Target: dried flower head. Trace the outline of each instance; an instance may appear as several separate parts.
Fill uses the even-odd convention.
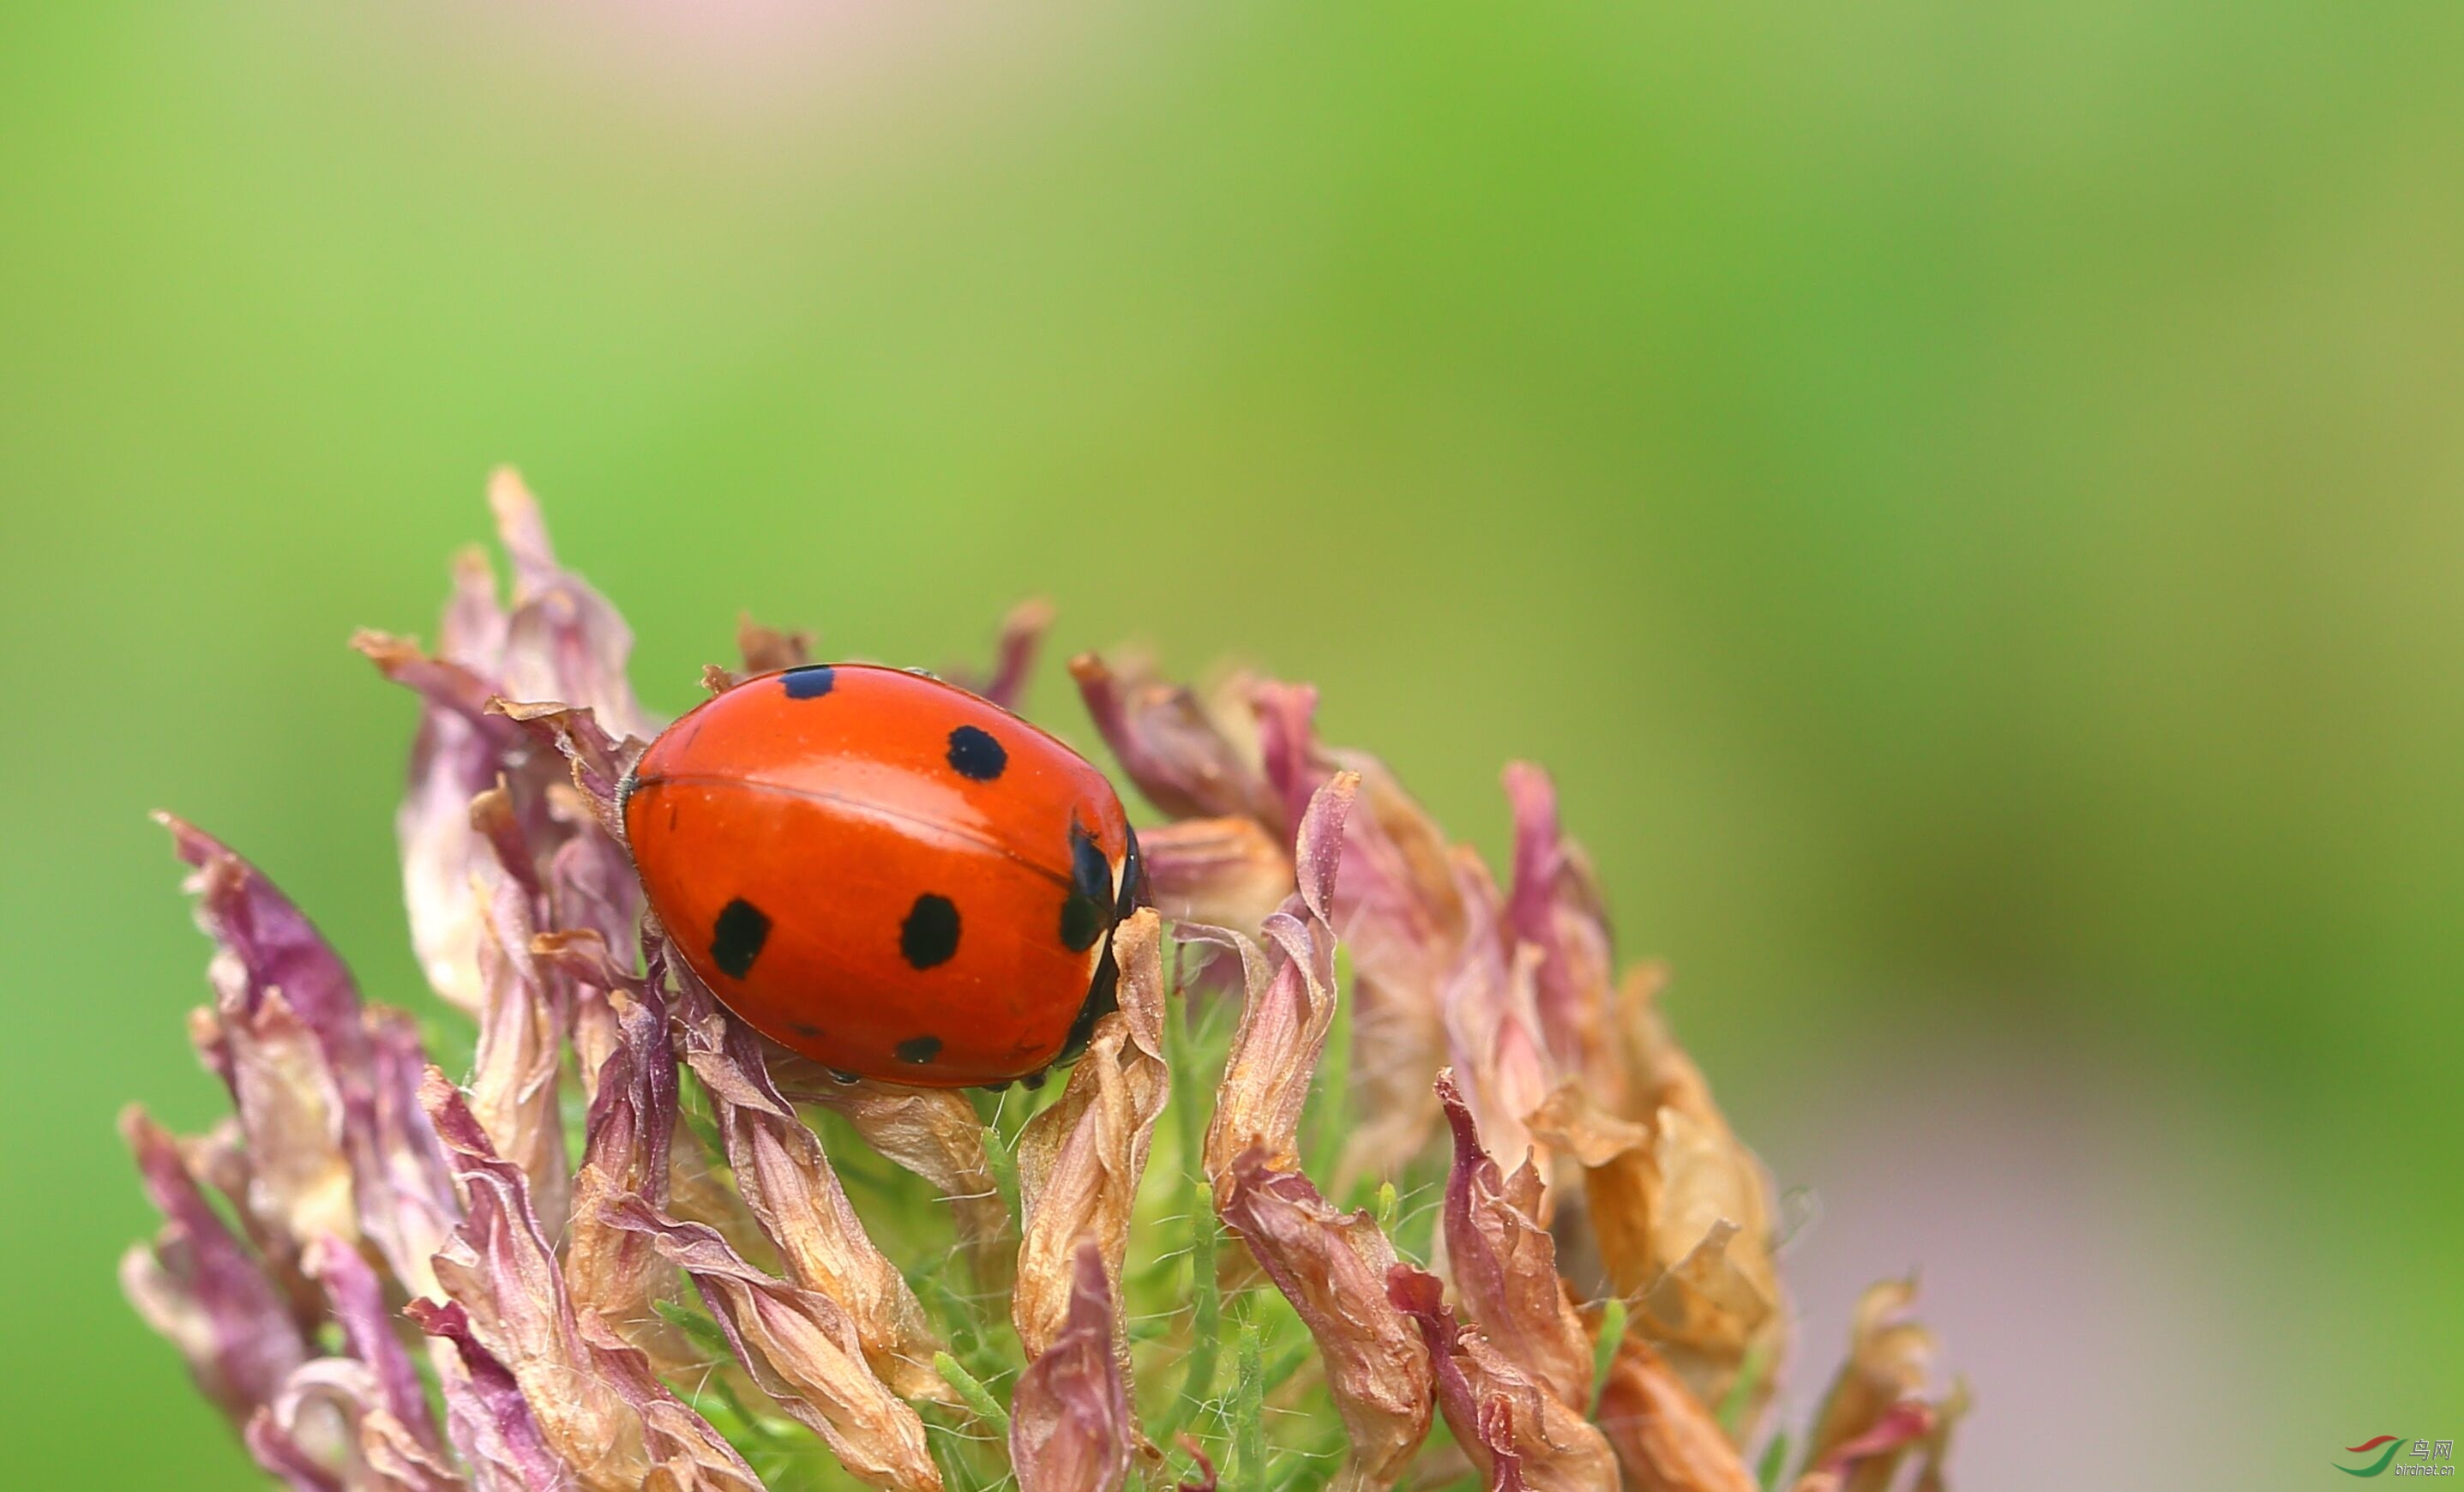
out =
[[[871,1486],[909,1492],[1084,1492],[1441,1485],[1469,1475],[1490,1489],[1739,1492],[1788,1339],[1770,1181],[1671,1033],[1647,966],[1618,981],[1603,898],[1537,767],[1507,769],[1515,847],[1507,885],[1442,831],[1376,757],[1317,740],[1313,689],[1243,674],[1203,692],[1090,654],[1070,665],[1098,734],[1162,820],[1141,830],[1155,905],[1116,930],[1117,998],[1063,1084],[973,1094],[845,1079],[767,1043],[701,985],[646,908],[616,813],[617,787],[658,729],[627,677],[630,635],[611,603],[557,561],[536,501],[506,472],[490,493],[514,579],[508,598],[479,554],[459,558],[435,646],[363,632],[357,647],[422,701],[398,829],[409,940],[437,1002],[471,1024],[472,1058],[449,1078],[403,1012],[364,1002],[345,965],[296,904],[219,841],[165,816],[214,953],[191,1036],[233,1109],[209,1134],[181,1140],[132,1108],[122,1125],[163,1228],[122,1261],[123,1286],[269,1474],[304,1492],[554,1492]],[[1965,1391],[1936,1385],[1934,1339],[1905,1317],[1911,1287],[1877,1285],[1793,1470],[1798,1492],[1937,1488]],[[988,666],[949,675],[1015,709],[1051,615],[1033,603],[1007,618]],[[811,659],[811,637],[744,621],[710,690]],[[1792,1468],[1773,1435],[1762,1485]]]

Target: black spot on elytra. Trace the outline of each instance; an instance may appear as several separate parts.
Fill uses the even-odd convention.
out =
[[[943,963],[955,955],[959,941],[960,920],[955,905],[945,897],[928,892],[918,896],[902,925],[900,943],[902,954],[911,966],[921,971]]]
[[[1091,947],[1112,922],[1111,870],[1100,848],[1082,827],[1073,823],[1070,832],[1071,888],[1062,904],[1059,927],[1061,940],[1072,953],[1082,953]]]
[[[943,1045],[941,1039],[928,1035],[913,1038],[899,1042],[893,1050],[899,1062],[920,1065],[933,1062]]]
[[[989,733],[971,725],[961,725],[952,730],[948,737],[947,759],[952,768],[964,777],[977,781],[991,781],[1001,777],[1006,766],[1007,754],[1001,742]]]
[[[709,954],[718,968],[732,978],[741,979],[749,973],[764,945],[772,920],[752,903],[740,898],[731,900],[717,916]]]
[[[834,668],[828,665],[813,665],[788,669],[781,676],[784,691],[788,698],[802,700],[817,698],[829,694],[834,685]]]

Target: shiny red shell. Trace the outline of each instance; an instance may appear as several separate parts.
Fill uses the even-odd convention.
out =
[[[996,1084],[1037,1074],[1078,1043],[1113,998],[1109,938],[1139,886],[1135,845],[1116,793],[1102,774],[1060,741],[966,690],[896,668],[822,664],[758,677],[705,701],[653,741],[622,789],[622,814],[633,858],[651,905],[695,971],[728,1007],[768,1038],[842,1073],[935,1087]]]

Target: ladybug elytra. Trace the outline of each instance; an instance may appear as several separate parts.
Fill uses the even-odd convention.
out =
[[[927,1086],[995,1086],[1039,1074],[1084,1045],[1094,1020],[1114,1006],[1111,934],[1142,894],[1137,847],[1117,795],[1103,774],[1057,739],[979,696],[923,674],[877,665],[805,666],[753,678],[704,702],[658,735],[623,785],[620,813],[649,901],[693,969],[726,1005],[764,1036],[842,1074]]]

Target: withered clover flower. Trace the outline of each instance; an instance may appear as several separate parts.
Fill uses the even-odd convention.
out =
[[[293,902],[224,844],[165,816],[215,954],[191,1035],[235,1113],[203,1137],[176,1138],[132,1108],[123,1127],[164,1227],[123,1260],[124,1287],[267,1470],[301,1492],[724,1492],[859,1485],[911,1492],[1167,1488],[1429,1487],[1838,1492],[1937,1487],[1964,1392],[1945,1388],[1905,1283],[1878,1284],[1859,1307],[1848,1358],[1800,1439],[1764,1425],[1789,1341],[1771,1182],[1668,1028],[1652,967],[1617,977],[1601,896],[1538,768],[1507,770],[1515,845],[1507,885],[1442,833],[1377,758],[1318,740],[1310,688],[1238,675],[1202,693],[1090,654],[1070,666],[1098,731],[1162,823],[1142,835],[1155,903],[1118,930],[1119,998],[1061,1086],[992,1095],[839,1081],[758,1037],[702,987],[647,911],[612,807],[625,770],[657,730],[626,678],[630,635],[611,604],[556,560],[533,498],[506,472],[491,494],[514,577],[509,603],[484,557],[462,559],[434,648],[368,632],[355,646],[423,702],[399,832],[410,940],[435,995],[476,1025],[454,1082],[403,1012],[363,1000],[347,967]],[[992,669],[964,681],[1005,708],[1018,699],[1047,615],[1015,612]],[[806,661],[809,639],[743,625],[745,674]]]

